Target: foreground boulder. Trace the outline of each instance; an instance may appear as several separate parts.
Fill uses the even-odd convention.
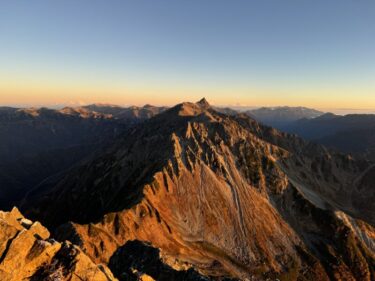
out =
[[[15,281],[24,280],[39,281],[37,280],[80,281],[84,280],[91,281],[107,281],[116,280],[106,266],[96,264],[76,246],[67,241],[62,243],[57,242],[53,239],[49,239],[50,232],[38,222],[33,222],[24,218],[17,208],[13,208],[11,212],[0,212],[0,280],[5,281]]]

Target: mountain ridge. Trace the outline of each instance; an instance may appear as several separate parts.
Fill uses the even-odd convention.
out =
[[[370,280],[375,273],[371,270],[373,259],[371,241],[374,207],[370,200],[367,211],[355,202],[362,202],[370,189],[368,183],[359,183],[360,189],[352,189],[348,184],[363,167],[371,168],[367,162],[360,163],[339,154],[334,154],[319,146],[308,143],[298,138],[261,125],[244,115],[229,116],[215,111],[204,102],[203,106],[198,103],[182,103],[159,114],[137,127],[99,158],[81,167],[41,196],[37,191],[28,201],[34,204],[24,207],[30,217],[37,217],[48,224],[55,227],[62,223],[66,224],[56,228],[56,235],[65,239],[74,239],[93,260],[107,263],[120,246],[132,240],[144,241],[159,249],[164,262],[176,269],[193,268],[205,276],[218,277],[257,278],[290,277],[325,280],[339,276]],[[344,259],[340,256],[348,249],[354,254]],[[335,240],[336,235],[345,236],[348,232],[350,239]],[[336,260],[340,265],[332,266],[332,260]],[[306,175],[310,168],[314,170],[312,175]],[[328,221],[322,225],[322,216]],[[56,203],[52,206],[47,203],[52,201]],[[70,219],[77,223],[67,223]]]

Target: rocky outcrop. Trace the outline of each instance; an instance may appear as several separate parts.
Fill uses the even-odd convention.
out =
[[[14,207],[11,212],[0,212],[0,280],[5,281],[18,281],[22,280],[39,281],[45,280],[78,281],[86,280],[89,281],[107,281],[116,280],[108,268],[104,265],[97,265],[85,254],[76,246],[67,241],[62,243],[49,238],[50,234],[48,230],[42,226],[39,222],[33,222],[23,217],[21,213]]]
[[[206,278],[214,279],[235,278],[242,280],[367,280],[374,280],[374,247],[373,208],[371,204],[364,213],[355,198],[363,198],[364,194],[371,194],[371,177],[364,177],[371,169],[370,163],[357,161],[305,142],[298,138],[261,125],[244,115],[228,116],[214,111],[204,99],[198,103],[183,103],[160,114],[134,129],[101,157],[76,169],[53,188],[42,188],[28,199],[24,207],[32,217],[39,218],[55,229],[56,237],[73,240],[96,262],[109,263],[118,274],[122,272],[113,261],[129,241],[138,240],[158,249],[160,258],[167,267],[179,271],[193,270]]]

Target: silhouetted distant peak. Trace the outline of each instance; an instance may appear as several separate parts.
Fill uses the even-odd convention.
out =
[[[203,108],[209,108],[210,106],[210,105],[206,99],[204,98],[203,98],[196,103]]]
[[[316,119],[323,120],[327,120],[332,119],[338,117],[338,115],[328,112],[330,113],[326,113],[316,118]]]
[[[120,108],[121,106],[113,104],[107,103],[94,103],[92,104],[86,105],[83,107],[96,107],[98,108],[103,107],[116,108]]]
[[[192,102],[185,102],[178,104],[167,111],[166,114],[171,115],[177,114],[177,116],[197,116],[204,113],[204,114],[209,115],[210,115],[209,110],[211,107],[210,105],[205,98],[204,98],[199,101],[194,103]]]
[[[310,119],[315,118],[325,113],[311,108],[301,107],[297,107],[282,106],[278,107],[263,107],[256,109],[245,111],[250,116],[266,125],[274,127],[278,129],[284,130],[289,124],[298,120],[306,120]]]

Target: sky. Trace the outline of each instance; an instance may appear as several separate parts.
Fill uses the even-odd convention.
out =
[[[124,105],[139,105],[150,103],[157,105],[170,105],[183,101],[195,101],[204,96],[214,105],[251,106],[272,106],[281,105],[314,107],[321,109],[359,110],[375,110],[375,0],[188,0],[110,0],[69,0],[59,1],[21,0],[17,1],[5,0],[0,2],[0,105],[39,106],[74,105],[92,103],[106,103]]]

